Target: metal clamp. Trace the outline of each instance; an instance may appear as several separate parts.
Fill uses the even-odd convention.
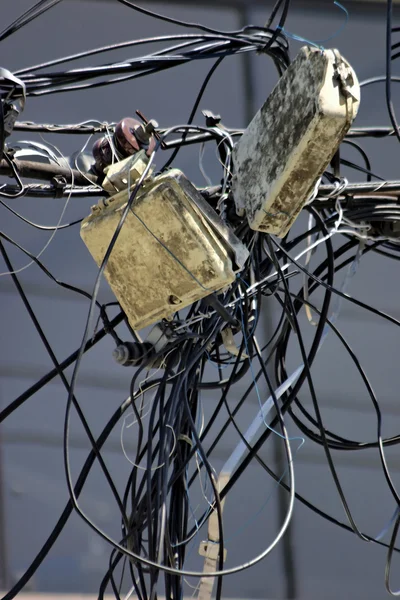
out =
[[[219,543],[211,540],[207,540],[200,543],[199,551],[199,555],[217,561],[219,558]],[[223,561],[226,561],[227,554],[227,550],[225,548],[223,551]]]
[[[339,81],[342,94],[347,98],[352,98],[357,101],[358,99],[351,91],[351,89],[354,85],[354,80],[351,67],[345,63],[340,55],[337,50],[333,50],[336,61],[334,65],[335,74],[335,78]]]

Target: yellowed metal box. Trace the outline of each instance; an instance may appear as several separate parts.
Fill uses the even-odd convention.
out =
[[[247,250],[207,203],[196,189],[179,170],[174,169],[152,180],[147,181],[134,201],[118,237],[105,270],[105,276],[119,302],[126,313],[132,328],[139,329],[166,317],[215,291],[223,288],[234,281],[237,271],[241,270],[248,256]],[[127,189],[99,203],[82,223],[81,236],[97,264],[101,263],[129,198]]]
[[[355,72],[337,50],[322,50],[315,48],[304,47],[283,75],[267,100],[248,127],[234,149],[233,158],[235,173],[232,184],[235,203],[239,213],[245,212],[252,229],[274,234],[280,237],[284,237],[310,196],[317,181],[327,167],[349,128],[358,111],[360,96],[360,88]]]

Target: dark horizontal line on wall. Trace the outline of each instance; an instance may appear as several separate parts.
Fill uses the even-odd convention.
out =
[[[2,431],[1,443],[8,446],[31,445],[44,448],[62,448],[63,444],[62,433],[24,431],[11,429]],[[381,464],[376,452],[372,451],[368,453],[335,453],[333,458],[336,466],[351,468],[374,469],[381,469]],[[327,465],[326,457],[321,453],[303,447],[296,455],[294,463],[305,465],[309,464],[316,465]],[[88,439],[82,436],[71,435],[69,439],[69,445],[71,449],[89,451],[91,447]],[[219,461],[226,461],[233,447],[217,447],[212,454],[212,459]],[[103,452],[119,453],[123,456],[120,440],[110,438],[104,447]],[[124,443],[125,452],[132,457],[136,450],[136,445],[129,442],[128,436],[125,436]],[[400,472],[400,460],[391,457],[387,460],[391,471]],[[265,457],[261,451],[260,455],[270,465],[270,456]]]
[[[353,452],[333,452],[333,460],[336,467],[353,468],[380,470],[382,466],[376,449]],[[309,441],[306,439],[305,445],[295,455],[294,460],[294,464],[309,465],[321,465],[328,469],[328,465],[326,457],[323,452]],[[225,462],[230,455],[234,447],[233,443],[231,438],[229,447],[226,445],[218,446],[212,451],[211,460]],[[271,446],[267,444],[259,451],[259,456],[272,468],[276,468],[271,455]],[[390,471],[400,472],[400,459],[396,458],[391,454],[387,459]],[[294,451],[300,442],[297,441],[291,441],[292,451]],[[259,466],[255,460],[251,464],[254,466]],[[235,445],[239,441],[235,438]],[[205,445],[206,450],[208,445]]]
[[[109,374],[105,375],[95,372],[89,372],[82,370],[79,376],[79,386],[115,391],[122,391],[128,395],[129,391],[129,378],[125,379],[117,375]],[[17,379],[38,380],[52,369],[50,366],[46,367],[27,365],[6,365],[2,364],[0,367],[0,377],[5,377]],[[61,380],[57,376],[49,384],[59,384]],[[113,359],[110,355],[110,361]]]
[[[377,455],[377,451],[371,450],[368,455],[361,452],[353,453],[352,455],[348,452],[337,452],[333,454],[333,459],[336,466],[347,467],[352,467],[372,469],[382,469],[382,465]],[[328,467],[327,459],[322,453],[318,453],[302,448],[296,456],[295,461],[305,464],[323,465]],[[400,472],[400,460],[394,459],[391,456],[388,460],[390,471]]]
[[[211,6],[215,8],[240,9],[244,9],[249,10],[258,8],[262,8],[267,13],[269,8],[272,8],[273,3],[262,0],[201,0],[200,2],[193,0],[171,0],[168,4],[191,6]],[[360,12],[381,10],[383,4],[385,4],[386,0],[346,0],[346,9],[351,8],[352,12]],[[301,10],[308,9],[315,10],[318,6],[320,9],[321,5],[320,0],[302,0],[301,5]],[[324,13],[330,10],[334,11],[337,8],[334,6],[324,5],[323,9]],[[160,5],[160,2],[153,2],[146,0],[142,0],[141,5],[152,4]],[[93,2],[101,1],[111,3],[117,3],[118,0],[90,0]],[[156,11],[162,12],[167,15],[167,7],[161,10],[157,7]],[[393,4],[399,4],[400,0],[393,0]],[[80,0],[70,0],[75,2]]]
[[[18,593],[18,600],[97,600],[99,596],[85,593],[73,594],[75,593],[47,593],[37,592],[33,593],[30,592],[26,593]],[[105,600],[116,600],[114,595],[107,594],[103,596]],[[192,600],[193,596],[185,596],[183,600]],[[227,598],[225,600],[241,600],[240,598],[236,597],[231,599]],[[159,600],[166,600],[164,596],[158,596]],[[0,592],[0,595],[3,596],[3,593]],[[270,598],[266,600],[274,600]],[[7,593],[5,589],[4,594]],[[134,598],[132,595],[132,599]]]
[[[79,376],[79,385],[88,388],[107,390],[121,393],[127,396],[129,392],[129,377],[126,379],[117,374],[111,374],[105,375],[99,372],[82,370]],[[319,395],[320,401],[322,406],[322,410],[332,408],[342,410],[348,412],[354,412],[368,415],[374,412],[372,404],[369,397],[359,394],[355,394],[358,400],[350,406],[348,396],[342,398],[339,394],[331,395],[325,392]],[[34,381],[38,380],[51,368],[47,367],[34,365],[15,365],[2,363],[0,366],[0,377]],[[397,399],[385,396],[378,398],[383,414],[388,417],[400,415],[400,405]],[[250,396],[246,402],[247,405],[258,406],[258,399],[254,396]],[[60,384],[59,378],[55,378],[49,384]],[[240,386],[238,393],[244,392],[246,386]],[[208,399],[207,394],[204,399]]]
[[[23,284],[24,291],[28,297],[30,296],[48,299],[60,300],[74,302],[84,302],[88,306],[88,299],[81,295],[62,288],[58,286],[44,286],[28,282]],[[361,308],[356,307],[353,303],[343,302],[341,307],[340,316],[341,319],[345,318],[365,322],[374,319],[374,321],[380,318]],[[14,284],[10,281],[2,281],[0,284],[0,294],[9,294],[18,297]],[[395,305],[389,308],[379,307],[380,310],[400,320],[400,311]],[[106,289],[101,291],[101,301],[105,303],[115,301],[115,297],[110,290]],[[89,294],[92,292],[92,288],[76,285]],[[380,319],[383,324],[387,321]]]
[[[39,297],[69,301],[74,301],[85,302],[89,307],[89,299],[80,294],[56,285],[52,286],[40,285],[30,282],[22,282],[23,288],[27,296]],[[2,281],[0,284],[0,294],[10,294],[18,296],[18,294],[12,281]],[[115,298],[109,289],[105,289],[101,291],[101,300],[105,302],[115,301]],[[93,288],[86,286],[81,286],[78,284],[70,283],[85,292],[91,294]]]
[[[32,445],[47,448],[62,448],[63,444],[63,438],[62,433],[41,432],[17,430],[3,430],[1,438],[1,443],[9,445]],[[90,441],[86,438],[82,436],[70,435],[69,440],[69,446],[74,449],[81,450],[90,451],[91,447]],[[119,452],[123,455],[120,440],[109,439],[101,452]],[[124,447],[127,452],[134,452],[137,446],[124,439]]]

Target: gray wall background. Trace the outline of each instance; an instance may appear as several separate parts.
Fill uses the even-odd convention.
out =
[[[66,392],[56,380],[19,409],[1,428],[0,458],[5,515],[1,536],[5,537],[6,556],[0,557],[9,585],[24,571],[50,532],[67,500],[62,459],[62,433]],[[297,502],[293,523],[285,542],[265,561],[253,569],[225,579],[225,596],[248,598],[351,599],[378,600],[386,597],[383,584],[385,552],[322,520]],[[11,70],[107,43],[174,32],[179,28],[142,16],[113,1],[67,0],[1,44],[1,65]],[[23,118],[39,122],[72,123],[88,119],[117,120],[139,109],[165,127],[186,121],[203,78],[212,64],[199,62],[148,78],[91,91],[29,99]],[[287,499],[256,465],[251,466],[226,503],[228,566],[242,563],[265,548],[276,532]],[[400,427],[398,392],[399,333],[396,328],[344,302],[339,323],[366,370],[382,404],[385,436],[397,434]],[[325,344],[315,364],[314,375],[326,425],[342,435],[361,440],[375,439],[376,415],[354,369],[333,336]],[[52,367],[9,278],[0,278],[1,328],[0,403],[3,407]],[[53,592],[95,592],[106,567],[110,549],[74,515],[31,584],[31,589]],[[212,80],[200,106],[221,114],[226,125],[244,127],[277,81],[275,71],[266,56],[227,58]],[[88,306],[85,300],[53,285],[34,265],[20,275],[41,323],[60,361],[78,346]],[[360,529],[376,536],[392,515],[395,506],[385,485],[376,450],[353,454],[335,453],[341,480]],[[111,357],[113,342],[107,338],[84,358],[77,394],[95,434],[127,395],[130,373],[116,366]],[[345,3],[351,16],[345,29],[333,42],[350,61],[362,79],[384,73],[385,4]],[[341,520],[346,520],[321,450],[308,441],[295,457],[296,489],[315,504]],[[349,292],[399,318],[399,263],[369,255],[362,263]],[[93,261],[80,240],[78,228],[58,232],[42,258],[47,267],[61,279],[90,290],[97,273]],[[244,21],[263,25],[273,4],[244,4],[242,8],[189,2],[145,5],[184,20],[197,21],[223,30],[237,29]],[[325,39],[341,27],[345,14],[328,1],[309,4],[293,2],[286,30],[312,40]],[[99,469],[95,468],[82,495],[82,505],[100,527],[117,537],[119,523],[117,512]],[[371,156],[373,171],[384,178],[397,178],[400,150],[394,139],[362,143]],[[357,125],[387,125],[383,84],[365,89]],[[56,224],[62,207],[62,200],[26,199],[12,201],[15,208],[37,223]],[[36,254],[43,247],[48,235],[25,226],[1,209],[2,229]],[[126,480],[130,466],[121,452],[118,429],[105,450],[107,464],[121,487]],[[72,420],[73,473],[77,474],[90,447],[76,418]],[[195,183],[203,184],[195,147],[181,152],[177,164]],[[31,4],[24,0],[2,0],[2,25],[7,24]],[[45,136],[46,141],[57,145],[65,155],[81,147],[84,140],[77,136]],[[237,442],[234,431],[224,437],[213,463],[217,471]],[[66,211],[67,221],[87,215],[91,200],[73,198]],[[263,449],[262,455],[283,474],[279,439]],[[208,174],[218,182],[219,171],[213,148],[208,150],[204,160]],[[245,428],[257,410],[257,399],[253,394],[239,417]],[[395,483],[399,480],[400,461],[397,448],[386,451]],[[265,336],[275,317],[274,302],[265,305],[269,316],[260,335]],[[10,249],[13,264],[19,268],[27,263],[24,256]],[[203,396],[206,416],[217,400],[215,394]],[[196,545],[188,559],[188,567],[200,567]],[[289,357],[289,367],[297,367],[299,359],[294,342]],[[134,430],[125,432],[128,451],[134,448]],[[102,287],[101,300],[113,299],[106,285]],[[344,156],[356,160],[353,150],[344,150]],[[119,54],[121,59],[136,53],[128,50]],[[360,174],[348,173],[354,182],[360,180]],[[393,575],[395,580],[399,569],[395,557]],[[292,56],[301,44],[293,41]],[[41,138],[21,134],[16,139]],[[400,98],[394,88],[395,104]],[[303,401],[310,405],[305,391]]]

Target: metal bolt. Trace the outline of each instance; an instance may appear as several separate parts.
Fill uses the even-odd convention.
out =
[[[121,345],[117,347],[116,347],[112,354],[115,361],[119,364],[124,365],[129,358],[129,352],[126,346],[125,345]]]
[[[181,304],[182,302],[182,300],[178,298],[178,297],[174,295],[170,295],[169,298],[169,303],[175,305]]]

